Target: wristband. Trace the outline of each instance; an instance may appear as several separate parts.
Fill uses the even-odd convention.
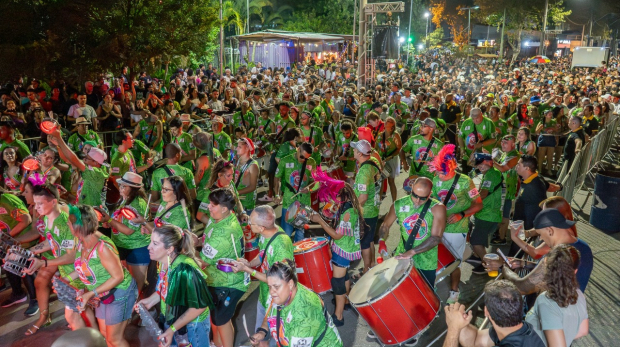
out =
[[[255,276],[257,272],[257,270],[253,270],[251,274],[251,276]]]
[[[261,327],[259,327],[256,329],[256,333],[262,332],[265,333],[266,338],[268,335],[269,337],[268,331],[265,329]]]
[[[93,289],[93,292],[96,298],[100,297],[99,296],[99,295],[96,290],[97,289]]]
[[[176,332],[176,327],[175,329],[174,325],[170,325],[170,329],[171,331]]]

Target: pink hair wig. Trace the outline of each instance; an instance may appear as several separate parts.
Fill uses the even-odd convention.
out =
[[[438,172],[443,174],[447,174],[456,170],[457,166],[456,160],[454,152],[456,147],[452,144],[448,144],[443,147],[439,152],[432,160],[429,164],[429,171],[434,172]]]
[[[340,204],[340,200],[338,198],[340,191],[344,188],[345,182],[332,178],[322,171],[320,167],[317,167],[316,171],[312,172],[312,176],[314,180],[320,184],[318,191],[318,197],[320,202],[326,202],[333,201]]]

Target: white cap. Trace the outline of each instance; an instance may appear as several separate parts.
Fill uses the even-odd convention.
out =
[[[362,140],[355,142],[351,142],[350,145],[352,148],[356,149],[360,152],[365,155],[370,155],[372,150],[371,144],[366,140]]]
[[[103,164],[107,158],[107,157],[106,153],[102,150],[96,147],[91,147],[91,148],[88,153],[88,155],[91,159],[100,164]]]

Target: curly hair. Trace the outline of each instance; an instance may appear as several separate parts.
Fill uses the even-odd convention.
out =
[[[576,277],[575,271],[579,267],[580,259],[580,253],[576,248],[568,244],[563,244],[553,248],[546,258],[547,265],[545,279],[547,286],[547,297],[556,302],[561,307],[566,307],[577,303],[579,286]]]
[[[341,201],[349,201],[357,213],[360,232],[360,239],[363,238],[366,231],[369,231],[370,227],[367,225],[365,220],[364,220],[362,207],[353,188],[349,183],[345,182],[344,186],[340,191],[339,197]],[[339,213],[339,215],[343,213],[342,209],[343,205],[342,204]]]

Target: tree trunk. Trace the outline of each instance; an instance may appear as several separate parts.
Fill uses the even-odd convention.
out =
[[[522,30],[519,30],[518,35],[516,39],[516,44],[513,45],[511,42],[511,44],[513,51],[512,57],[511,60],[510,67],[511,69],[515,61],[520,53],[521,49],[521,44]]]

